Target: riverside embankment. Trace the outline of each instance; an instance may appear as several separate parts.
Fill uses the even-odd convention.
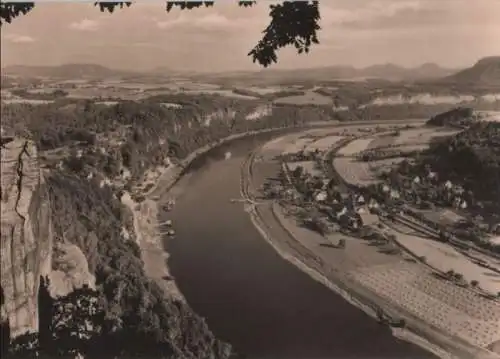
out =
[[[216,335],[234,345],[235,349],[251,358],[333,358],[337,357],[396,358],[426,358],[434,357],[414,346],[394,338],[388,328],[381,326],[364,313],[350,305],[339,296],[280,257],[255,228],[241,203],[231,203],[231,199],[240,198],[240,168],[248,153],[267,139],[249,138],[232,143],[229,147],[216,149],[198,159],[191,175],[180,179],[176,207],[171,213],[163,215],[173,220],[177,234],[174,240],[165,240],[166,248],[170,255],[169,262],[170,270],[187,301],[197,313],[206,318],[209,325]],[[273,227],[273,235],[287,235],[278,227]],[[229,150],[233,153],[231,159],[225,159],[224,153]]]

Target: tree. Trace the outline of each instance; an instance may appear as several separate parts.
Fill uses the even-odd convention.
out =
[[[292,171],[292,176],[295,181],[297,181],[301,180],[304,174],[304,169],[303,167],[299,165]]]
[[[299,54],[308,53],[311,45],[319,43],[316,31],[320,29],[319,22],[320,18],[319,7],[319,1],[284,1],[283,3],[270,5],[270,13],[271,21],[263,32],[263,37],[248,54],[256,62],[265,67],[277,62],[277,51],[282,48],[293,45]],[[11,24],[12,20],[33,10],[35,6],[35,2],[1,2],[0,7],[0,26],[6,22]],[[201,6],[210,7],[214,5],[214,1],[166,1],[166,11],[169,12],[176,6],[183,10],[197,8]],[[117,8],[130,7],[132,2],[96,2],[94,5],[99,7],[102,12],[107,11],[111,13]],[[238,1],[238,5],[246,7],[254,5],[256,1]]]
[[[47,354],[51,354],[56,356],[83,354],[96,349],[91,345],[98,340],[104,323],[104,311],[102,310],[98,292],[86,286],[73,291],[65,296],[54,299],[52,305],[52,315],[50,327],[51,343],[43,347]]]

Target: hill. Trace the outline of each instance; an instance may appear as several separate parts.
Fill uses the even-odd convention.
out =
[[[32,66],[16,65],[8,66],[2,69],[2,75],[6,75],[24,77],[44,77],[58,79],[80,79],[84,78],[89,79],[95,79],[133,77],[141,74],[130,71],[114,70],[101,65],[93,64],[63,64],[65,65],[53,66]]]
[[[500,56],[495,56],[493,57],[487,57],[479,60],[476,64],[469,68],[465,69],[443,79],[444,81],[452,83],[481,85],[494,86],[500,86]]]
[[[448,111],[438,114],[430,118],[427,122],[428,125],[437,126],[466,127],[470,125],[475,121],[474,110],[469,107],[458,107]]]

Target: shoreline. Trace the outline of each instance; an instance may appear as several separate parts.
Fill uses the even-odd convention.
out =
[[[204,146],[192,152],[178,164],[173,164],[159,172],[155,168],[148,171],[158,173],[152,180],[154,184],[149,190],[143,193],[144,199],[141,203],[136,202],[131,198],[131,193],[126,191],[122,197],[122,204],[129,208],[133,216],[134,230],[137,242],[139,246],[146,274],[150,279],[155,280],[164,291],[166,297],[186,303],[186,299],[178,287],[175,279],[171,276],[167,261],[170,255],[164,246],[164,235],[160,231],[161,214],[159,209],[166,195],[175,198],[176,185],[183,177],[191,175],[186,170],[199,157],[220,146],[242,138],[273,132],[284,131],[294,132],[302,129],[319,128],[338,128],[355,126],[363,123],[384,124],[406,123],[406,121],[361,121],[345,122],[331,121],[333,122],[314,123],[291,127],[279,127],[234,134]],[[139,188],[140,184],[133,187]]]
[[[377,321],[377,314],[373,307],[356,298],[351,292],[356,292],[355,289],[349,288],[345,289],[324,275],[314,267],[307,264],[307,260],[301,260],[281,247],[266,230],[265,220],[259,210],[252,206],[248,212],[252,223],[263,238],[281,257],[296,267],[307,275],[312,279],[324,285],[329,289],[339,295],[350,304],[359,309],[373,319]],[[461,359],[449,353],[439,346],[430,342],[426,339],[411,331],[397,328],[390,328],[393,336],[398,339],[406,341],[419,347],[442,359]],[[261,146],[252,152],[242,166],[241,195],[245,198],[251,198],[248,187],[252,187],[251,182],[252,166],[256,153],[261,149]],[[294,236],[280,219],[276,212],[275,203],[271,203],[271,211],[277,222],[294,241]],[[343,282],[344,287],[349,286]]]
[[[247,137],[277,131],[284,131],[303,128],[336,126],[340,124],[332,121],[332,123],[326,122],[297,127],[278,127],[233,134],[204,146],[192,152],[178,164],[172,164],[159,173],[154,180],[154,184],[147,192],[143,193],[144,198],[143,202],[135,202],[130,192],[125,191],[121,198],[121,202],[131,211],[133,218],[133,224],[136,241],[140,249],[145,271],[148,278],[155,280],[164,291],[166,296],[182,302],[187,303],[175,280],[171,275],[168,265],[168,259],[170,255],[164,247],[163,240],[164,235],[161,231],[160,212],[159,208],[163,203],[162,196],[176,197],[175,188],[181,178],[187,175],[185,171],[196,159],[212,150],[230,142]],[[156,169],[151,169],[150,172],[155,172]]]
[[[371,293],[373,298],[370,298],[370,291],[355,283],[347,283],[341,278],[335,281],[336,273],[331,279],[324,270],[332,271],[322,267],[320,262],[318,267],[316,262],[321,260],[302,244],[287,227],[292,224],[284,223],[283,219],[277,214],[276,203],[271,203],[271,213],[261,214],[259,210],[254,208],[250,214],[252,222],[261,234],[265,231],[258,222],[265,222],[264,215],[271,216],[275,222],[287,232],[291,240],[296,242],[291,246],[300,246],[302,250],[291,247],[289,243],[280,243],[280,238],[276,239],[268,233],[263,234],[264,239],[274,248],[279,255],[296,266],[315,280],[320,282],[341,296],[347,301],[373,318],[378,318],[374,309],[380,307],[387,313],[399,316],[411,321],[411,328],[401,329],[391,327],[392,336],[416,345],[429,352],[442,358],[463,358],[463,356],[477,358],[498,358],[498,356],[485,348],[480,348],[465,342],[458,341],[452,336],[440,332],[438,328],[429,327],[426,322],[420,323],[418,318],[380,297],[375,293]],[[251,183],[252,172],[251,168],[254,157],[262,147],[256,148],[249,158],[249,163],[245,173],[241,173],[248,178],[247,181]],[[248,199],[252,197],[247,194]]]

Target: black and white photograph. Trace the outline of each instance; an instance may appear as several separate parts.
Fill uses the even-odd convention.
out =
[[[0,354],[9,359],[500,359],[500,0],[486,0],[160,1],[108,2],[39,0],[35,2],[0,2],[1,128]]]

